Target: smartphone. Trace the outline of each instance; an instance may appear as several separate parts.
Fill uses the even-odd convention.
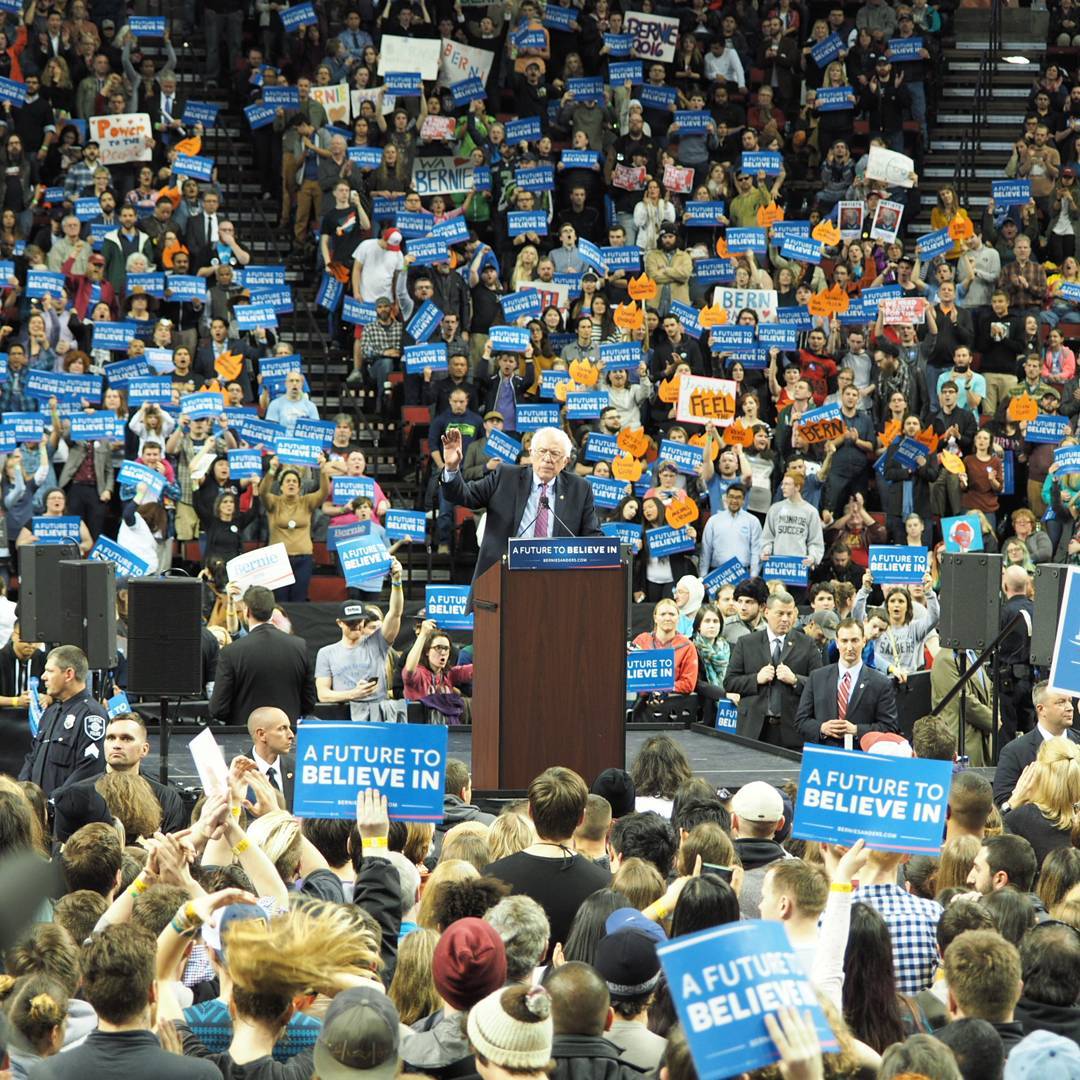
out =
[[[732,881],[733,867],[723,866],[716,864],[702,863],[702,872],[712,873],[720,877],[725,881],[729,883]]]

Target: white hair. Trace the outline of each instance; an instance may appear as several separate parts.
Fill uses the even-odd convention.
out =
[[[573,445],[568,435],[561,429],[553,427],[545,427],[537,430],[533,437],[533,445],[537,444],[538,440],[543,436],[549,441],[554,441],[560,446],[564,454],[568,458],[571,456]]]

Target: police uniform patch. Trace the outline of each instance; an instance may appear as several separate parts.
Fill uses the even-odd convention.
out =
[[[88,739],[95,742],[99,740],[104,736],[105,728],[105,721],[99,716],[91,714],[85,717],[83,725],[84,733]]]
[[[63,724],[65,730],[69,730],[74,727],[76,720],[74,714],[68,714],[65,718]]]

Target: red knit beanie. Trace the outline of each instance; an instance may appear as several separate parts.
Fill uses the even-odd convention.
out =
[[[490,924],[478,918],[463,918],[451,924],[440,937],[433,956],[433,981],[440,995],[453,1008],[463,1012],[505,984],[507,970],[505,950],[500,936]]]

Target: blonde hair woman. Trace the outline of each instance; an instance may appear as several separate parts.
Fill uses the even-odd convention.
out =
[[[1005,825],[1009,832],[1025,837],[1033,846],[1039,867],[1050,851],[1074,846],[1080,835],[1080,812],[1076,809],[1080,801],[1080,748],[1066,739],[1048,739],[1042,743],[1035,762],[1027,766],[1021,775],[1009,800],[1010,809],[1005,816]]]
[[[443,1002],[435,987],[432,974],[434,951],[440,936],[435,930],[419,928],[404,936],[399,946],[397,963],[388,994],[398,1011],[401,1023],[407,1026],[434,1013],[443,1006]]]
[[[435,912],[438,887],[443,882],[459,882],[481,877],[480,873],[471,863],[458,859],[454,859],[439,863],[426,881],[418,910],[416,922],[418,926],[438,932],[439,930]]]
[[[519,250],[511,276],[511,291],[515,291],[521,285],[536,280],[536,270],[539,260],[537,249],[532,244],[526,244]]]
[[[489,832],[489,843],[492,862],[528,848],[539,839],[531,819],[515,812],[504,812],[491,824]]]

